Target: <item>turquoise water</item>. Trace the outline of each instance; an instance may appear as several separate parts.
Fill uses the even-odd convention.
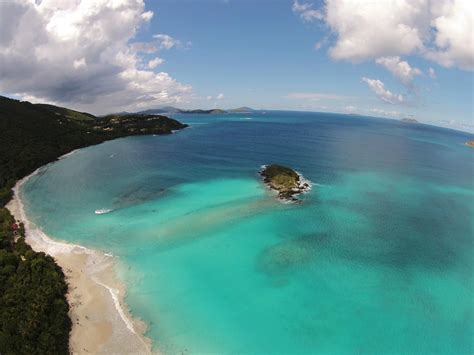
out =
[[[247,354],[304,353],[422,353],[465,354],[474,352],[474,217],[474,150],[462,144],[473,135],[438,128],[356,116],[289,112],[271,112],[240,115],[213,116],[176,116],[192,126],[171,136],[125,138],[84,149],[51,165],[29,180],[22,190],[29,217],[52,237],[111,252],[118,257],[118,271],[128,287],[127,301],[133,314],[145,320],[156,350],[166,353],[243,353]],[[311,192],[303,196],[300,204],[282,204],[263,186],[257,173],[263,163],[289,164],[314,183]],[[106,214],[94,214],[99,209],[112,210]]]

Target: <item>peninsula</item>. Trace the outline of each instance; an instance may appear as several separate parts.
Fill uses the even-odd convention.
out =
[[[275,164],[264,166],[260,174],[263,178],[264,182],[273,190],[277,191],[280,199],[287,201],[297,201],[296,195],[306,192],[310,189],[310,184],[302,179],[302,178],[297,172],[290,168]]]
[[[99,252],[89,251],[79,246],[63,244],[51,240],[37,230],[31,230],[16,189],[15,195],[12,190],[18,181],[43,166],[76,149],[131,135],[168,134],[188,126],[165,116],[146,114],[111,115],[102,117],[57,106],[24,102],[0,96],[0,129],[2,141],[0,148],[0,348],[2,353],[54,353],[59,354],[93,352],[148,352],[150,347],[146,340],[133,330],[142,328],[136,321],[134,327],[125,316],[126,311],[117,306],[123,298],[122,288],[116,279],[112,262]],[[100,275],[85,272],[88,264],[102,265]],[[109,314],[115,308],[118,314]],[[89,314],[96,314],[93,320]]]

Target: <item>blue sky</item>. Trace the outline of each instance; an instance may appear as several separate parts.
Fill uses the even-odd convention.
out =
[[[474,9],[470,0],[441,0],[432,3],[423,0],[403,1],[388,0],[380,2],[328,0],[324,1],[264,0],[163,0],[159,1],[123,0],[104,0],[73,2],[44,1],[2,4],[0,30],[6,34],[0,56],[1,70],[0,93],[35,101],[51,102],[96,113],[147,108],[168,104],[188,108],[200,108],[249,106],[257,108],[343,112],[395,118],[412,117],[424,122],[466,130],[474,130],[473,113],[473,72],[474,66],[473,25]],[[8,21],[15,16],[19,21]]]
[[[457,120],[472,124],[473,116],[473,72],[452,68],[448,69],[417,56],[407,56],[404,60],[426,73],[415,78],[416,89],[409,91],[384,68],[369,61],[358,63],[332,59],[328,54],[329,42],[317,50],[314,45],[328,35],[328,30],[323,23],[304,22],[292,10],[292,1],[171,1],[149,2],[147,8],[157,13],[157,19],[139,35],[145,37],[159,30],[182,40],[192,42],[189,50],[166,52],[162,68],[182,82],[190,83],[202,96],[215,96],[220,93],[225,94],[222,100],[201,101],[200,106],[205,107],[221,106],[230,107],[245,105],[265,108],[313,110],[345,112],[351,109],[378,109],[382,111],[399,111],[401,116],[412,116],[425,121]],[[362,77],[378,78],[392,91],[409,95],[411,102],[405,105],[391,105],[380,101],[362,81]],[[293,93],[317,93],[341,97],[331,99],[287,98]],[[433,68],[436,74],[436,79],[429,78],[428,69]],[[314,2],[314,8],[322,8],[322,2]]]

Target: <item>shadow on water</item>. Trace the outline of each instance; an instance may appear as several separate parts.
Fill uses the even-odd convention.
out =
[[[297,226],[307,224],[311,218],[316,220],[319,232],[312,225],[303,237],[289,239],[290,235],[285,236],[283,241],[269,247],[262,252],[256,261],[256,269],[270,276],[274,276],[302,269],[322,258],[330,257],[359,264],[388,267],[395,271],[423,270],[435,272],[447,272],[459,268],[468,274],[474,266],[474,260],[465,252],[473,249],[473,223],[466,218],[474,213],[468,196],[461,197],[439,191],[436,186],[424,187],[424,191],[411,184],[402,181],[394,192],[392,184],[380,184],[372,189],[366,186],[357,191],[352,187],[343,186],[347,194],[318,198],[311,212],[299,216],[291,223]],[[466,219],[458,218],[464,215]]]
[[[365,234],[352,233],[348,230],[346,235],[339,235],[333,249],[336,254],[343,258],[359,262],[383,265],[399,269],[414,268],[422,268],[437,271],[448,270],[465,261],[465,249],[472,249],[472,229],[468,224],[458,224],[448,223],[448,214],[457,213],[463,213],[463,209],[468,207],[453,201],[447,200],[441,196],[420,196],[416,203],[401,203],[383,196],[376,198],[372,195],[372,202],[367,206],[345,204],[352,212],[368,218],[373,222]]]
[[[141,186],[139,187],[133,187],[127,190],[116,197],[113,202],[113,209],[116,210],[142,204],[149,201],[165,196],[169,190],[166,188],[162,188],[148,189],[145,187]]]

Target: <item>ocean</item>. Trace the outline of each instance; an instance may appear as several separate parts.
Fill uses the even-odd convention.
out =
[[[23,185],[21,193],[29,219],[51,237],[113,254],[117,260],[117,271],[127,288],[126,301],[132,314],[144,320],[155,349],[166,354],[346,354],[353,353],[376,354],[466,354],[474,352],[474,150],[463,143],[474,135],[436,127],[361,116],[306,112],[262,111],[242,114],[208,115],[177,114],[173,116],[191,127],[167,136],[128,137],[83,149],[43,168]],[[258,173],[262,165],[274,163],[290,166],[312,182],[311,192],[301,195],[298,203],[281,203],[262,182]]]

